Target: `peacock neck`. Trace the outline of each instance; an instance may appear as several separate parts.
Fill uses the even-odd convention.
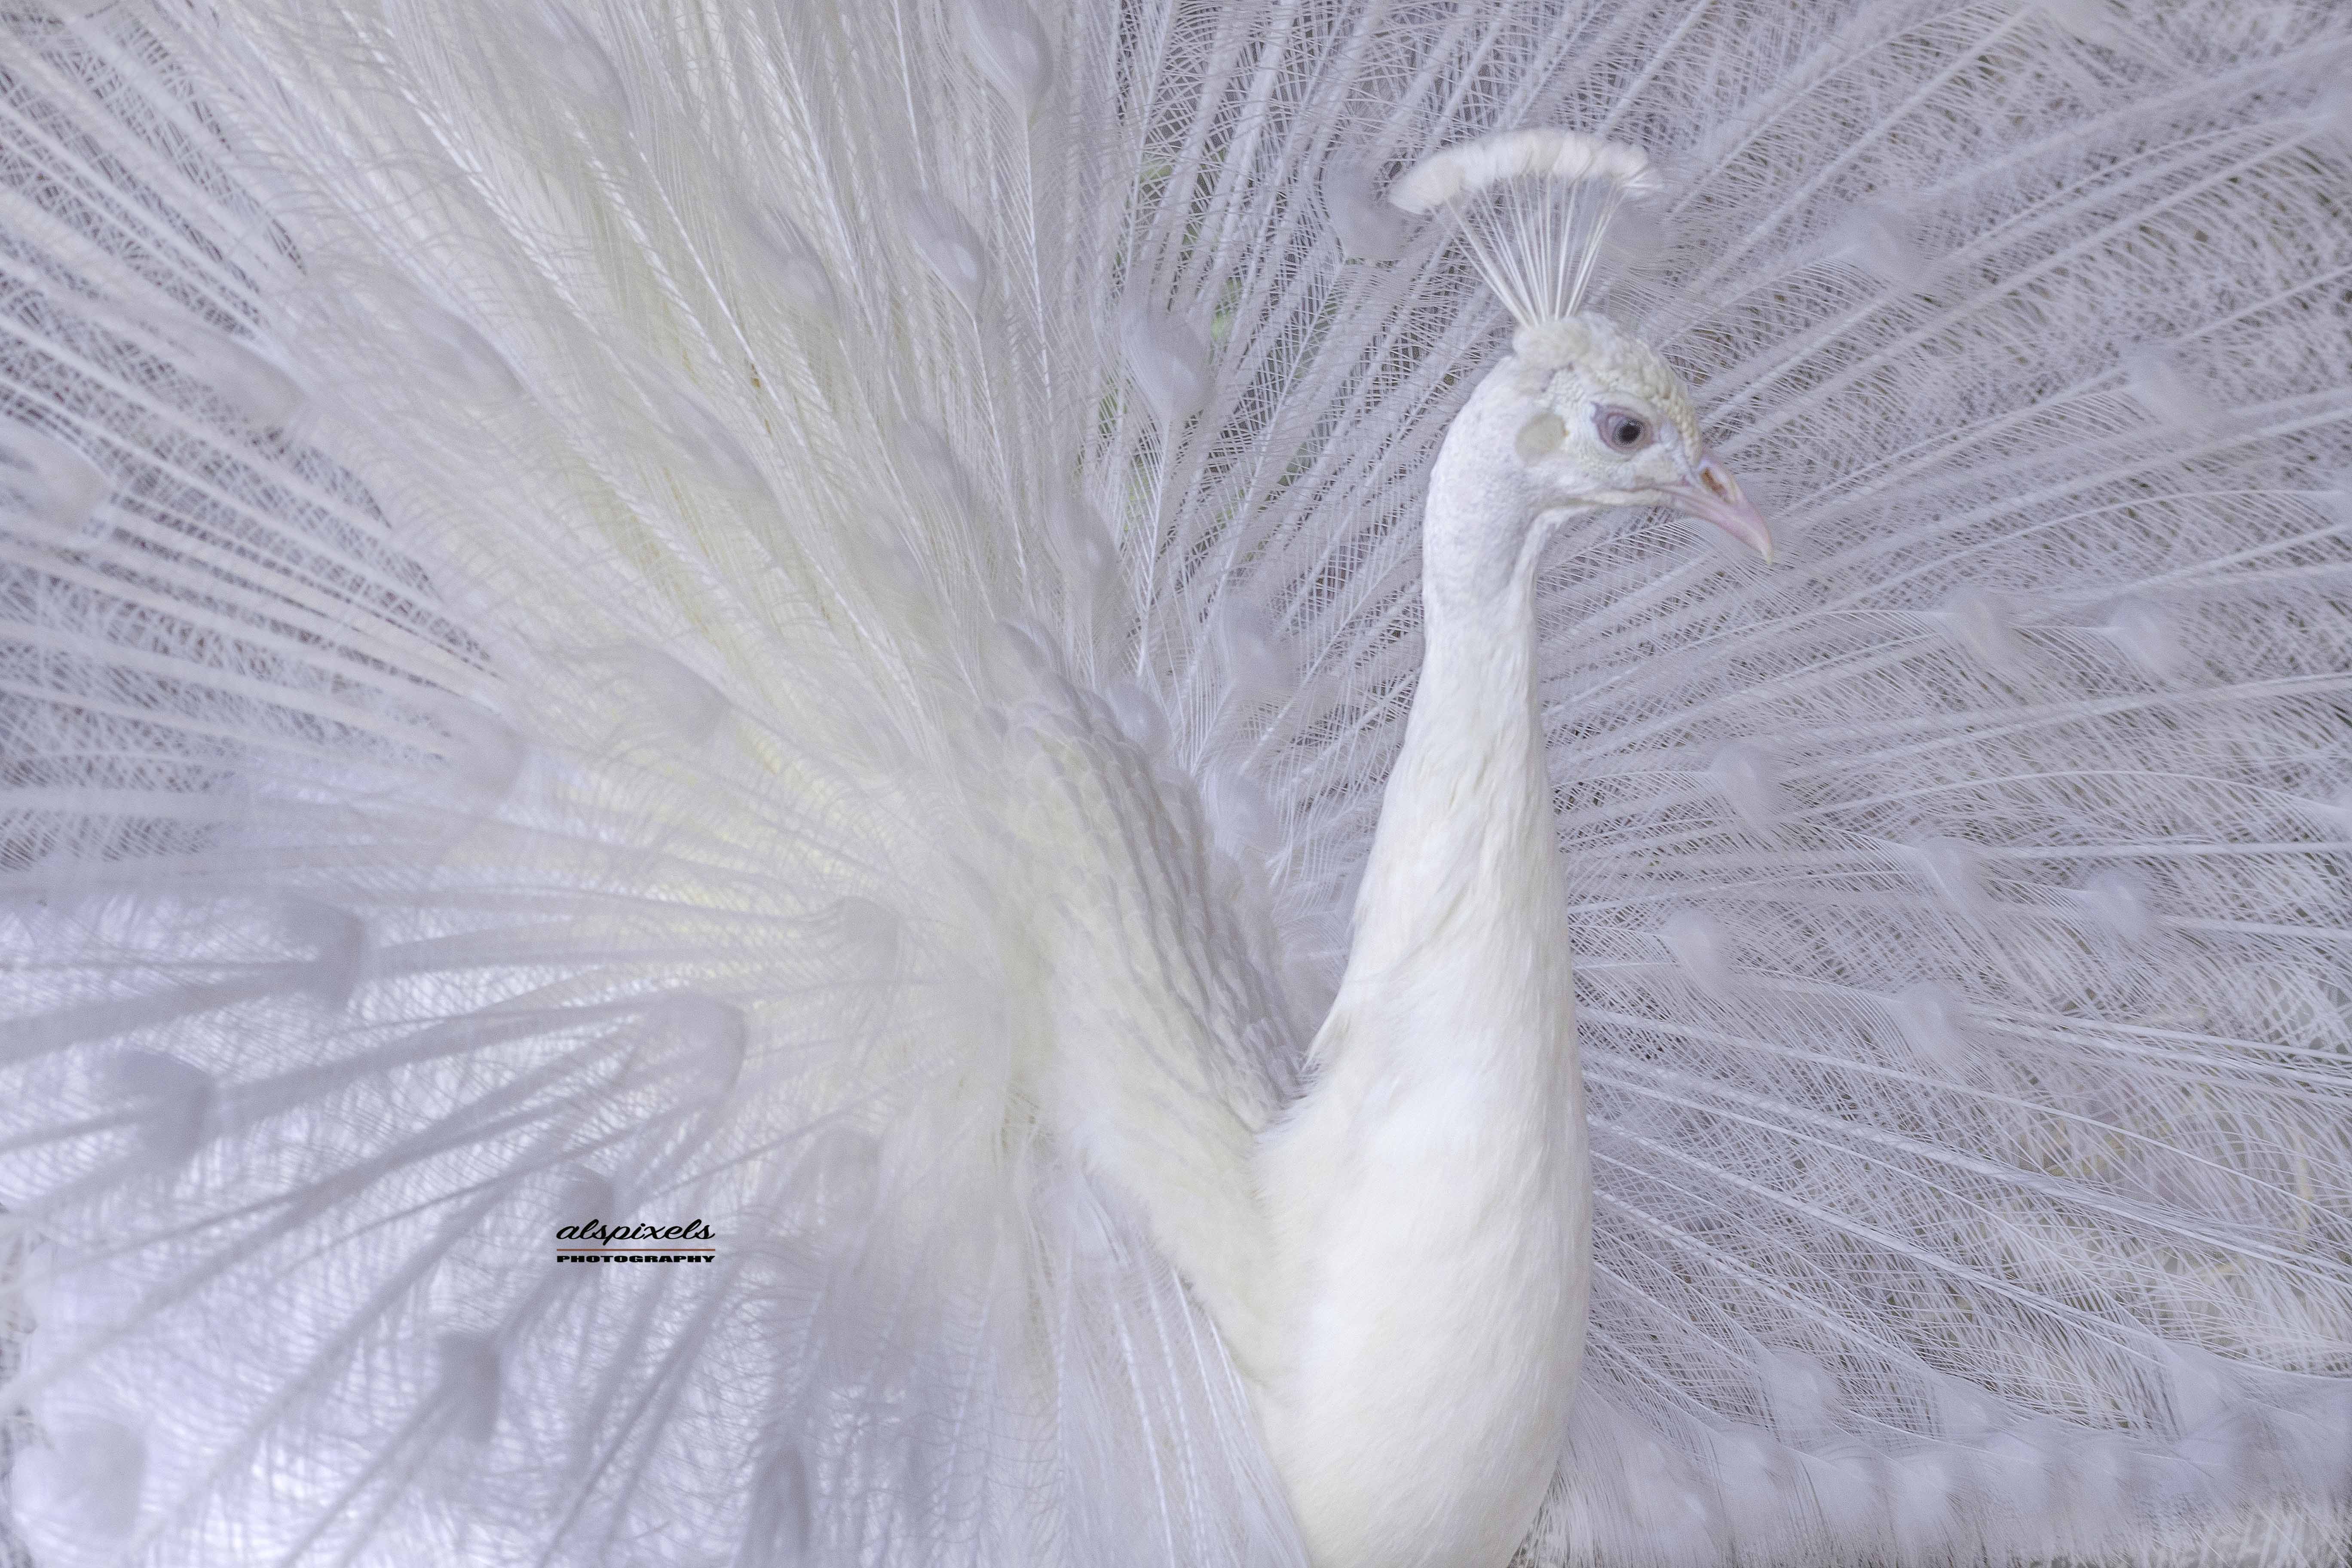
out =
[[[1500,582],[1477,582],[1471,573],[1431,574],[1424,595],[1424,654],[1416,695],[1385,795],[1356,910],[1349,978],[1369,983],[1399,965],[1482,968],[1500,958],[1496,939],[1510,933],[1507,946],[1527,956],[1548,932],[1564,935],[1534,672],[1533,554],[1532,547]]]
[[[1276,1245],[1282,1344],[1256,1394],[1271,1450],[1320,1568],[1444,1562],[1498,1568],[1511,1557],[1551,1481],[1581,1357],[1589,1268],[1590,1189],[1564,915],[1535,689],[1533,584],[1538,529],[1494,550],[1492,498],[1448,484],[1441,461],[1424,533],[1425,647],[1420,684],[1374,839],[1340,992],[1316,1041],[1317,1080],[1262,1149],[1260,1173]]]
[[[1480,404],[1515,390],[1509,365],[1483,383],[1448,436],[1433,470],[1423,533],[1423,663],[1403,742],[1389,781],[1355,915],[1356,931],[1345,984],[1372,984],[1401,964],[1412,974],[1444,973],[1509,982],[1503,992],[1459,995],[1460,1024],[1469,1027],[1487,999],[1566,1007],[1565,931],[1535,681],[1534,576],[1551,529],[1514,479],[1519,467],[1491,448],[1488,421],[1473,417]],[[1492,1037],[1497,1049],[1535,1049],[1525,1029],[1510,1028]]]

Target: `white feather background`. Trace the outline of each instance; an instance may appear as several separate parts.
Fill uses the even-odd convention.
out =
[[[1348,951],[1349,908],[1419,667],[1419,510],[1430,458],[1505,325],[1444,231],[1381,200],[1416,158],[1491,130],[1559,124],[1647,147],[1664,188],[1622,222],[1600,306],[1671,359],[1783,545],[1769,568],[1643,512],[1595,517],[1557,546],[1539,584],[1544,714],[1572,931],[1597,1195],[1591,1351],[1531,1563],[2340,1562],[2352,1500],[2352,17],[2329,2],[1372,4],[1351,0],[628,5],[620,0],[25,0],[0,19],[0,1219],[14,1303],[8,1499],[31,1563],[1297,1563],[1302,1550],[1210,1311],[1169,1253],[1219,1245],[1230,1170],[1290,1094]],[[667,1268],[554,1263],[558,1226],[704,1220],[717,1259]]]

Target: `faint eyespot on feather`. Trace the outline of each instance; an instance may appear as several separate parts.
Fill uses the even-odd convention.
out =
[[[2077,1436],[2065,1452],[2063,1464],[2067,1489],[2075,1495],[2077,1511],[2086,1533],[2103,1533],[2128,1516],[2133,1494],[2142,1486],[2147,1473],[2142,1453],[2137,1444],[2118,1434],[2096,1431]]]
[[[2210,433],[2221,416],[2210,397],[2197,384],[2174,351],[2159,345],[2143,344],[2126,352],[2122,361],[2126,388],[2132,398],[2159,422],[2178,431],[2188,433]]]
[[[1971,1444],[1980,1443],[2001,1426],[2004,1418],[2001,1405],[1979,1386],[1958,1378],[1940,1379],[1930,1391],[1936,1433],[1949,1441]]]
[[[478,704],[446,694],[427,705],[427,716],[441,733],[425,743],[443,758],[451,777],[472,805],[485,809],[502,801],[520,775],[530,747],[520,732],[501,717]]]
[[[1754,828],[1769,828],[1777,822],[1783,805],[1777,768],[1771,756],[1751,742],[1729,742],[1716,752],[1707,770],[1714,784],[1742,820]]]
[[[708,741],[732,706],[719,689],[670,654],[646,644],[627,644],[613,649],[608,655],[636,710],[667,736],[691,747]]]
[[[1830,235],[1830,253],[1870,272],[1889,287],[1903,290],[1917,290],[1927,279],[1928,267],[1915,237],[1915,226],[1907,212],[1891,202],[1874,201],[1855,205]]]
[[[1681,970],[1699,990],[1712,996],[1727,995],[1734,975],[1729,940],[1720,921],[1706,912],[1685,910],[1671,916],[1661,927],[1660,935]]]
[[[1295,686],[1296,675],[1292,656],[1271,616],[1234,590],[1221,595],[1210,618],[1210,641],[1230,698],[1246,706],[1286,699]]]
[[[780,1568],[806,1562],[815,1531],[807,1462],[797,1440],[780,1436],[759,1463],[750,1491],[749,1519],[741,1538],[745,1545],[733,1568]]]
[[[502,1385],[501,1358],[495,1343],[485,1335],[449,1331],[439,1336],[434,1343],[438,1373],[434,1396],[448,1435],[469,1445],[486,1445],[494,1434],[500,1411]]]
[[[289,371],[253,344],[175,309],[119,302],[110,307],[92,308],[92,314],[134,330],[164,351],[161,356],[201,392],[201,395],[242,422],[264,430],[280,427],[291,421],[309,401],[305,389]]]
[[[1165,312],[1145,309],[1130,312],[1123,326],[1121,337],[1127,363],[1147,404],[1161,425],[1172,429],[1205,407],[1212,387],[1210,371],[1211,347],[1206,338],[1184,320]]]
[[[910,506],[960,524],[979,515],[982,508],[978,487],[944,431],[926,420],[911,418],[901,421],[890,431],[890,454]]]
[[[155,1172],[168,1172],[186,1163],[217,1132],[218,1096],[214,1076],[177,1057],[142,1049],[121,1051],[106,1062],[104,1072],[114,1100],[140,1123],[140,1161]]]
[[[1124,735],[1149,755],[1158,755],[1165,752],[1172,735],[1170,722],[1163,706],[1135,679],[1124,677],[1111,684],[1105,694],[1115,721]]]
[[[2124,943],[2137,945],[2153,936],[2158,928],[2158,915],[2145,881],[2132,873],[2116,868],[2095,873],[2081,895],[2096,921]]]
[[[2033,8],[2066,35],[2081,42],[2135,57],[2145,54],[2145,47],[2132,33],[2116,6],[2107,0],[2034,0]]]
[[[908,198],[901,212],[904,229],[924,265],[970,314],[977,315],[989,277],[988,257],[981,237],[957,207],[943,197],[929,192],[919,192]]]
[[[1948,1074],[1966,1065],[1973,1050],[1964,1004],[1944,984],[1928,979],[1912,983],[1886,1000],[1887,1009],[1904,1040],[1922,1063]]]
[[[1976,585],[1964,585],[1946,601],[1942,609],[1935,613],[1951,639],[1985,667],[2003,674],[2017,672],[2024,665],[2025,648],[2017,634],[2015,605],[2011,597]]]
[[[1345,255],[1353,259],[1381,262],[1394,260],[1403,254],[1409,239],[1408,227],[1394,207],[1380,199],[1371,173],[1362,159],[1337,151],[1324,163],[1319,183],[1326,215]]]
[[[740,1079],[748,1052],[749,1023],[742,1008],[699,992],[683,991],[662,995],[646,1009],[634,1038],[627,1076],[632,1083],[642,1086],[656,1085],[677,1105],[717,1102],[732,1091]]]
[[[59,1415],[42,1410],[38,1421],[40,1439],[15,1448],[8,1479],[16,1518],[33,1527],[37,1535],[57,1535],[65,1542],[118,1540],[132,1531],[141,1512],[148,1464],[147,1446],[139,1433],[126,1422],[94,1414]]]
[[[432,300],[417,296],[400,301],[396,311],[410,356],[446,388],[478,405],[513,404],[523,395],[522,384],[498,348],[468,321]]]
[[[2158,679],[2168,684],[2180,680],[2188,671],[2190,664],[2177,618],[2168,605],[2158,601],[2132,595],[2116,603],[2102,628],[2133,660]]]
[[[1917,838],[1901,847],[1901,852],[1933,889],[1959,910],[1972,916],[1982,912],[1988,900],[1983,853],[1975,844],[1953,837],[1931,836]]]
[[[1952,1535],[1958,1511],[1981,1503],[1971,1484],[1975,1456],[1969,1449],[1928,1448],[1887,1456],[1888,1498],[1895,1539],[1905,1561],[1924,1558]]]
[[[1204,784],[1204,803],[1216,839],[1230,850],[1263,857],[1276,848],[1281,842],[1282,817],[1270,795],[1233,762],[1222,762],[1209,768]]]
[[[838,316],[838,298],[830,277],[813,245],[796,224],[775,205],[746,200],[739,207],[739,219],[762,267],[762,280],[781,301],[795,310],[830,321]]]
[[[1100,513],[1082,500],[1066,493],[1056,495],[1046,509],[1048,535],[1054,557],[1060,568],[1076,644],[1081,647],[1098,646],[1106,648],[1119,622],[1121,576],[1115,540]]]
[[[611,1180],[591,1166],[577,1165],[565,1168],[557,1184],[552,1211],[563,1226],[611,1220],[620,1210],[618,1196]]]
[[[932,597],[932,588],[923,563],[896,529],[877,527],[864,536],[846,542],[866,570],[865,575],[882,594],[898,597],[903,606],[919,605]]]
[[[86,456],[59,441],[26,426],[12,423],[0,426],[0,526],[22,517],[33,525],[33,531],[47,542],[76,542],[86,538],[95,509],[113,492],[111,478]]]
[[[279,921],[290,939],[311,948],[310,976],[305,989],[331,1012],[346,1007],[363,976],[370,948],[367,922],[352,910],[307,898],[287,897],[280,907]]]
[[[2040,1422],[2021,1422],[1990,1432],[1981,1441],[1987,1480],[2016,1517],[2028,1520],[2050,1519],[2058,1502],[2058,1458],[2067,1443],[2063,1429],[2052,1431]]]
[[[1799,1452],[1799,1467],[1806,1489],[1833,1540],[1866,1540],[1875,1538],[1883,1531],[1887,1505],[1884,1458],[1874,1451],[1848,1447],[1830,1453]]]
[[[2352,1499],[2352,1388],[2338,1381],[2279,1392],[2270,1415],[2285,1468],[2315,1495],[2341,1505]]]
[[[1039,620],[1026,616],[1007,616],[996,621],[993,637],[983,640],[981,647],[994,662],[996,689],[1003,694],[1003,700],[989,706],[1004,710],[1007,735],[1016,729],[1035,734],[1061,733],[1068,714],[1063,697],[1064,639]]]
[[[1056,494],[1047,507],[1048,524],[1057,555],[1062,558],[1066,574],[1090,582],[1114,573],[1118,559],[1112,534],[1098,510],[1083,500],[1065,492]]]
[[[2166,1341],[2160,1347],[2164,1365],[2166,1403],[2174,1434],[2183,1435],[2207,1428],[2242,1411],[2247,1402],[2238,1373],[2229,1362],[2199,1345]]]
[[[1773,1431],[1782,1442],[1801,1447],[1819,1446],[1839,1435],[1833,1413],[1843,1404],[1835,1377],[1817,1356],[1794,1349],[1763,1348],[1756,1362],[1759,1382]]]
[[[1053,72],[1053,50],[1043,27],[1023,0],[961,0],[958,12],[966,47],[975,66],[1024,121],[1034,116],[1050,85]]]
[[[1644,1500],[1643,1536],[1661,1562],[1712,1561],[1727,1554],[1727,1542],[1720,1539],[1723,1521],[1707,1488],[1700,1484],[1685,1455],[1646,1433],[1624,1444],[1618,1457],[1629,1497]]]
[[[1071,1170],[1052,1185],[1051,1213],[1059,1238],[1074,1257],[1087,1263],[1099,1265],[1111,1259],[1118,1253],[1117,1228],[1092,1181],[1080,1171]]]
[[[1716,1481],[1733,1518],[1761,1517],[1801,1481],[1796,1452],[1760,1428],[1737,1425],[1707,1434]]]

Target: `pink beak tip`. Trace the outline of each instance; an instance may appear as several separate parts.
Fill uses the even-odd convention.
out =
[[[1727,468],[1709,457],[1698,464],[1694,483],[1676,488],[1674,498],[1678,510],[1713,524],[1756,551],[1769,566],[1774,560],[1774,544],[1765,519],[1747,499]]]

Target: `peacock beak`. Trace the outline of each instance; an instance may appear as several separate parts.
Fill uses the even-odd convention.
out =
[[[1666,493],[1676,510],[1712,523],[1755,550],[1769,563],[1772,560],[1773,545],[1767,523],[1724,466],[1710,457],[1700,459],[1685,482],[1669,488]]]

